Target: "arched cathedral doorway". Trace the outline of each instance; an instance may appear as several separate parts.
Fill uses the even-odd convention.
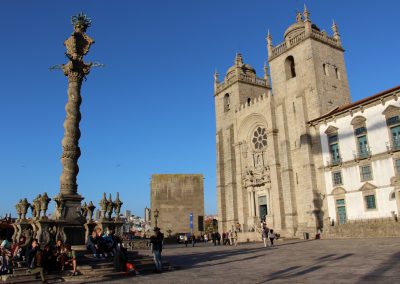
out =
[[[271,182],[270,173],[270,169],[268,165],[268,159],[266,155],[266,151],[268,143],[266,130],[265,126],[259,124],[255,126],[248,136],[246,143],[247,147],[245,149],[244,169],[242,177],[242,186],[247,195],[247,212],[243,212],[247,215],[246,222],[246,226],[249,231],[256,231],[260,226],[261,222],[266,221],[271,214],[270,197],[270,186]]]

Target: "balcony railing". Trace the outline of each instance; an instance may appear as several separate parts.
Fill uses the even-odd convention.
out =
[[[394,139],[396,140],[392,140],[390,144],[389,142],[386,143],[387,151],[391,152],[394,151],[399,151],[400,149],[400,139]]]
[[[342,163],[342,161],[341,157],[331,157],[331,159],[329,165],[332,166],[336,166]]]
[[[363,149],[359,149],[358,153],[355,156],[355,158],[359,160],[360,159],[366,159],[371,157],[371,152],[369,148],[361,148]]]

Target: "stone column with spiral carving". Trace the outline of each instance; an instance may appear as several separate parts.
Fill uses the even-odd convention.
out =
[[[66,105],[66,118],[64,124],[64,136],[62,140],[62,146],[63,150],[61,160],[63,170],[60,179],[60,192],[64,195],[78,195],[77,190],[78,186],[76,181],[79,170],[78,164],[78,160],[81,154],[79,146],[80,131],[79,126],[81,118],[80,107],[82,100],[80,92],[83,79],[89,74],[91,63],[88,64],[83,61],[83,56],[87,54],[91,45],[95,41],[85,34],[86,30],[91,24],[91,20],[82,13],[72,17],[72,23],[74,27],[74,31],[70,37],[64,42],[67,50],[66,55],[69,59],[68,63],[63,65],[64,74],[68,77],[68,101]]]

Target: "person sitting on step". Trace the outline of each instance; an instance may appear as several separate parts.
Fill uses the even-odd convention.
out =
[[[91,235],[88,236],[88,239],[86,244],[87,246],[88,251],[90,251],[93,255],[94,257],[99,258],[101,253],[99,245],[99,240],[96,231],[93,231]]]
[[[4,240],[1,242],[0,249],[0,264],[1,262],[0,270],[0,274],[7,274],[11,273],[11,257],[12,255],[11,246],[8,240]]]
[[[77,263],[76,254],[74,250],[73,251],[70,244],[65,244],[64,249],[62,255],[60,259],[62,264],[61,271],[64,271],[66,265],[72,267],[73,271],[72,272],[72,276],[76,276],[77,274]]]
[[[33,239],[32,241],[31,248],[28,253],[28,268],[27,273],[30,274],[39,274],[42,281],[42,283],[47,283],[44,277],[43,269],[42,264],[43,257],[43,253],[40,249],[40,247],[37,239]]]

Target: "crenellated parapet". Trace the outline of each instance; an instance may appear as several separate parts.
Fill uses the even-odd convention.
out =
[[[259,104],[264,103],[267,99],[268,95],[265,93],[253,99],[246,103],[239,105],[239,107],[235,109],[235,113],[240,113],[240,112],[248,110],[258,106]]]

